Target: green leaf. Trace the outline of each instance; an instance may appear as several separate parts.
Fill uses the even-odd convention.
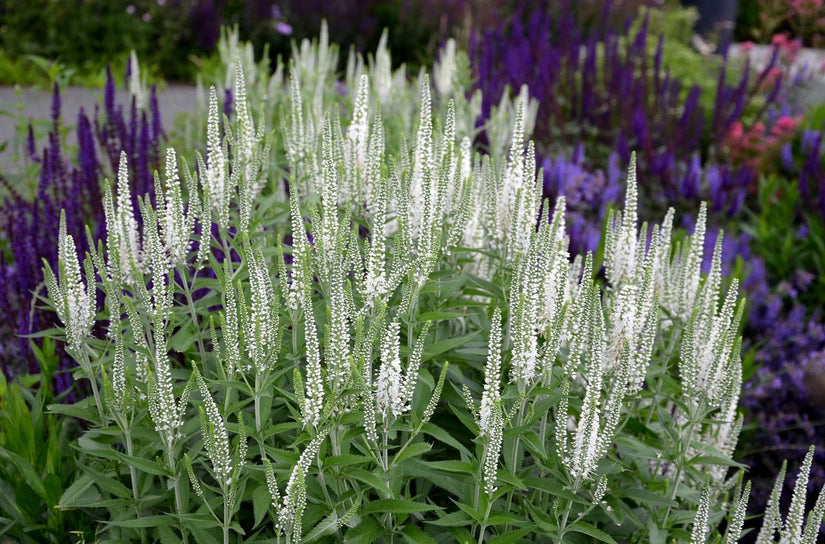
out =
[[[175,534],[173,530],[166,526],[162,526],[158,528],[158,532],[160,536],[160,540],[161,544],[175,544],[180,542],[180,538]]]
[[[447,460],[443,461],[433,461],[422,463],[439,471],[460,473],[474,475],[476,474],[476,467],[473,463],[451,460]]]
[[[375,518],[369,517],[356,527],[349,530],[345,535],[345,541],[349,544],[371,544],[376,541],[378,536],[382,534],[384,530]]]
[[[637,487],[628,487],[623,489],[617,490],[614,496],[619,497],[625,497],[634,499],[644,505],[656,506],[670,508],[678,506],[677,502],[668,499],[646,489]]]
[[[66,415],[70,417],[87,421],[94,423],[99,423],[99,418],[95,407],[91,399],[86,399],[75,404],[51,404],[47,406],[49,412],[53,413]]]
[[[501,481],[506,483],[514,487],[519,490],[527,490],[527,487],[524,482],[514,475],[508,471],[504,469],[499,469],[496,473],[496,478]]]
[[[440,354],[456,348],[474,339],[480,335],[480,331],[476,331],[472,333],[464,336],[447,339],[428,346],[424,351],[421,361],[422,363],[431,359]]]
[[[63,492],[63,484],[61,479],[56,474],[50,473],[46,475],[43,481],[47,497],[46,504],[51,508],[55,506],[60,499]]]
[[[125,520],[115,520],[107,523],[110,525],[129,528],[141,528],[167,526],[172,525],[176,523],[175,517],[171,515],[155,515]]]
[[[335,534],[338,529],[338,514],[334,509],[332,513],[319,522],[307,535],[302,538],[301,542],[307,543],[316,540],[322,536]]]
[[[78,468],[81,470],[92,478],[99,489],[104,492],[108,492],[118,498],[131,500],[133,498],[131,490],[113,478],[94,469],[81,464]]]
[[[422,427],[422,432],[423,432],[456,449],[461,453],[462,459],[473,457],[469,450],[449,433],[440,427],[431,422],[427,422]]]
[[[269,510],[271,502],[271,496],[266,485],[259,485],[255,490],[252,497],[253,501],[253,507],[254,523],[253,528],[259,526]]]
[[[387,483],[383,478],[376,474],[357,467],[350,467],[343,471],[342,475],[351,477],[366,484],[378,492],[379,495],[393,495]]]
[[[115,452],[118,458],[128,466],[132,466],[145,473],[161,476],[167,476],[168,472],[166,468],[153,461],[142,457],[130,456],[121,452]]]
[[[617,544],[617,542],[605,532],[586,522],[580,520],[571,525],[568,530],[578,532],[587,535],[605,543],[612,544]]]
[[[456,312],[436,311],[431,312],[426,312],[419,315],[415,318],[420,322],[446,320],[453,319],[467,316],[466,312]]]
[[[99,492],[93,486],[95,481],[87,474],[83,474],[64,491],[56,507],[61,510],[88,506],[100,498]],[[90,496],[90,489],[93,496],[94,494],[95,500],[91,500]]]
[[[5,458],[11,461],[20,473],[29,489],[32,491],[45,502],[48,500],[48,494],[41,478],[32,465],[21,456],[4,448],[0,448],[0,457]]]
[[[448,527],[463,526],[470,525],[474,523],[473,519],[464,512],[462,511],[456,511],[445,515],[434,521],[428,521],[427,523],[438,526]]]
[[[497,536],[487,541],[490,544],[512,544],[519,541],[524,536],[531,533],[532,529],[520,529],[513,531],[509,531],[502,535]]]
[[[423,442],[418,442],[406,447],[404,450],[399,452],[393,459],[392,464],[394,465],[399,464],[406,459],[427,453],[431,450],[430,444]]]
[[[527,486],[532,489],[538,489],[554,497],[563,498],[581,504],[589,504],[588,502],[582,499],[564,487],[559,482],[550,479],[534,477],[527,477],[524,481]]]
[[[406,541],[412,544],[435,544],[435,541],[421,529],[419,527],[412,525],[408,525],[401,531]]]
[[[44,512],[43,504],[37,494],[32,488],[22,481],[19,481],[15,489],[15,501],[20,511],[24,513],[29,520],[37,520],[42,519]]]
[[[380,512],[381,513],[406,514],[430,511],[439,509],[437,506],[421,503],[406,499],[381,499],[368,502],[361,511],[365,514]]]
[[[350,455],[342,455],[325,457],[322,461],[324,467],[359,465],[369,464],[371,461],[370,457],[348,454]]]

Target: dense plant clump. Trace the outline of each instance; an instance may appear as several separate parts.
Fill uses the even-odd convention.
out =
[[[747,513],[749,488],[732,457],[743,422],[738,408],[742,379],[739,282],[722,275],[722,233],[709,241],[707,205],[701,205],[690,237],[675,233],[676,211],[669,209],[660,225],[639,224],[635,155],[630,155],[625,185],[623,210],[606,209],[599,251],[570,258],[565,196],[552,203],[542,198],[543,179],[529,135],[533,117],[526,88],[516,99],[503,98],[483,126],[487,153],[472,148],[483,97],[465,92],[467,66],[462,53],[449,43],[431,77],[424,71],[410,84],[382,46],[370,62],[349,56],[345,95],[335,90],[336,51],[323,39],[298,48],[290,66],[271,75],[236,58],[231,68],[231,117],[221,116],[218,89],[210,89],[203,153],[166,149],[152,189],[133,202],[135,176],[128,153],[119,156],[116,178],[102,188],[105,235],[88,234],[88,251],[81,255],[64,213],[59,222],[56,265],[43,263],[48,296],[38,298],[54,310],[57,327],[47,334],[63,341],[91,395],[74,404],[52,405],[51,410],[85,422],[78,446],[84,468],[61,493],[57,508],[105,523],[81,537],[134,541],[418,541],[737,542]],[[825,497],[805,506],[813,449],[803,462],[786,515],[780,511],[783,465],[759,533],[763,542],[814,542],[825,510]],[[11,537],[27,541],[21,509],[11,501]],[[270,131],[268,111],[276,111],[277,131]],[[263,103],[258,116],[249,105]]]
[[[497,27],[479,30],[473,58],[486,109],[506,86],[517,89],[525,83],[540,102],[535,127],[546,196],[566,195],[572,249],[597,251],[607,208],[618,197],[618,164],[628,161],[631,148],[639,151],[644,170],[640,177],[642,209],[656,211],[666,203],[682,211],[690,210],[699,199],[708,199],[711,229],[723,228],[729,233],[722,256],[723,268],[742,277],[751,302],[746,315],[745,350],[759,368],[747,393],[746,405],[754,413],[747,426],[757,425],[743,449],[762,482],[771,477],[786,448],[798,450],[823,437],[821,409],[791,376],[805,372],[814,379],[817,374],[809,364],[824,347],[818,337],[822,299],[821,280],[822,215],[825,211],[825,153],[822,146],[821,107],[803,119],[794,100],[814,66],[802,71],[792,66],[802,43],[779,34],[767,64],[754,71],[731,60],[704,56],[684,48],[681,24],[685,11],[668,7],[649,11],[623,27],[609,24],[611,8],[607,3],[600,25],[582,26],[577,9],[566,3],[563,9],[545,7],[504,17]],[[781,395],[762,394],[772,389],[786,391],[797,399],[790,411],[780,401]],[[756,495],[763,504],[768,500],[770,486],[756,484]],[[689,214],[682,214],[681,227],[693,229]],[[817,485],[825,484],[825,474],[816,474]]]

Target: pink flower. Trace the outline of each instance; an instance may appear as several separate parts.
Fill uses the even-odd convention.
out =
[[[740,47],[743,52],[748,52],[752,50],[755,44],[751,41],[746,41],[742,43]]]
[[[783,33],[778,33],[773,36],[771,40],[771,44],[781,47],[787,43],[788,39],[787,34]]]
[[[727,137],[731,140],[738,140],[742,138],[743,132],[743,128],[741,122],[737,121],[732,124]]]

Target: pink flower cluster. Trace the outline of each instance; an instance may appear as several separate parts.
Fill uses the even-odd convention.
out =
[[[728,158],[731,163],[737,165],[746,165],[757,171],[765,172],[772,169],[779,151],[785,143],[791,141],[796,133],[802,117],[781,116],[768,130],[761,121],[746,129],[739,120],[732,125],[725,138],[723,147],[727,152]]]

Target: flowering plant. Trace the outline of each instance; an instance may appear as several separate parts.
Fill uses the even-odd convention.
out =
[[[564,198],[542,203],[534,146],[528,139],[529,97],[502,102],[489,126],[488,142],[498,142],[495,131],[508,125],[510,142],[483,155],[471,147],[477,109],[443,77],[456,67],[439,65],[434,90],[424,72],[412,86],[381,63],[352,58],[352,109],[344,109],[324,70],[330,50],[323,40],[306,48],[289,69],[289,105],[280,115],[283,179],[270,177],[273,152],[267,118],[251,113],[242,63],[234,62],[233,119],[220,118],[217,89],[210,90],[205,153],[190,158],[169,148],[153,188],[132,207],[128,156],[121,155],[116,183],[104,187],[105,239],[93,240],[81,266],[74,239],[61,224],[57,266],[44,265],[48,297],[59,324],[53,331],[77,362],[76,376],[90,382],[93,396],[73,405],[53,405],[51,410],[87,421],[81,439],[85,469],[59,499],[59,508],[80,510],[106,522],[97,536],[116,540],[275,541],[428,541],[449,532],[455,540],[587,541],[739,540],[749,492],[731,456],[742,424],[737,408],[742,380],[739,328],[743,307],[736,280],[728,282],[721,272],[721,233],[716,239],[709,272],[702,275],[707,209],[702,205],[691,237],[673,237],[674,210],[658,225],[638,224],[635,154],[630,158],[623,211],[607,210],[601,251],[570,259]],[[814,542],[825,508],[825,497],[805,516],[804,492],[813,457],[810,452],[803,464],[786,518],[779,511],[782,471],[759,538]],[[98,319],[106,323],[106,335],[93,333]],[[413,107],[398,97],[419,96]],[[397,107],[398,119],[383,121]]]

